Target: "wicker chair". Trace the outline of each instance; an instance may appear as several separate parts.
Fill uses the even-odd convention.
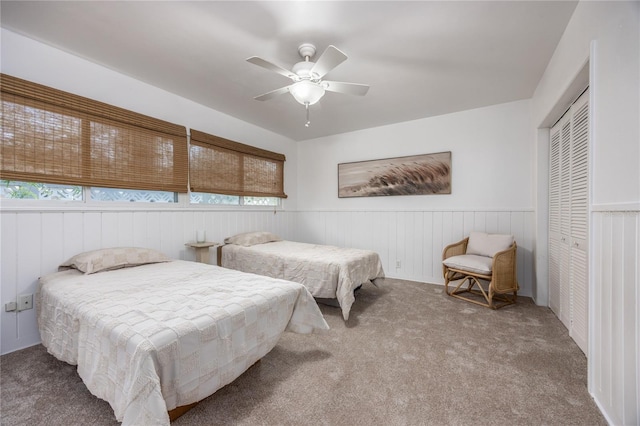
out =
[[[471,232],[469,237],[459,242],[447,246],[443,251],[443,273],[445,281],[445,291],[450,296],[493,309],[497,309],[507,305],[516,303],[519,286],[517,281],[516,266],[516,255],[517,247],[513,236],[502,234],[489,234],[478,232]],[[453,290],[449,292],[449,284],[453,281],[460,281]],[[463,287],[466,282],[467,286]]]

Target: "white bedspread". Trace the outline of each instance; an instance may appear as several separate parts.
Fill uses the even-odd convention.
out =
[[[110,403],[117,419],[127,425],[169,425],[167,410],[199,401],[235,379],[274,347],[285,330],[306,333],[329,328],[312,296],[301,284],[257,276],[194,262],[174,261],[88,275],[72,270],[54,273],[41,278],[37,302],[39,327],[43,344],[49,352],[59,359],[78,366],[78,373],[92,393]]]
[[[354,289],[364,283],[380,278],[384,278],[384,273],[378,253],[367,250],[285,241],[277,241],[247,247],[236,245],[226,245],[222,247],[221,265],[232,269],[294,281],[305,285],[314,297],[323,298],[336,298],[341,307],[344,319],[348,320],[351,307],[355,300]]]

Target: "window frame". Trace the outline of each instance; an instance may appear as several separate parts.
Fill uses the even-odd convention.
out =
[[[90,201],[90,193],[91,187],[82,185],[83,200],[56,200],[0,198],[0,211],[44,211],[48,212],[55,211],[190,211],[285,211],[285,200],[280,198],[278,206],[260,206],[240,204],[229,205],[200,203],[196,204],[190,202],[190,193],[177,193],[177,202],[171,203],[104,201]]]

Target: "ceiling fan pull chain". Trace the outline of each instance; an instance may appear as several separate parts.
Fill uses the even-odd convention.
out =
[[[309,102],[305,103],[306,113],[306,120],[305,127],[309,127],[311,122],[310,123],[309,114]]]

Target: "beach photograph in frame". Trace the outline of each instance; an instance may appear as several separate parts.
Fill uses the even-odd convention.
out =
[[[385,159],[363,161],[338,164],[338,198],[405,195],[451,194],[451,151]]]

